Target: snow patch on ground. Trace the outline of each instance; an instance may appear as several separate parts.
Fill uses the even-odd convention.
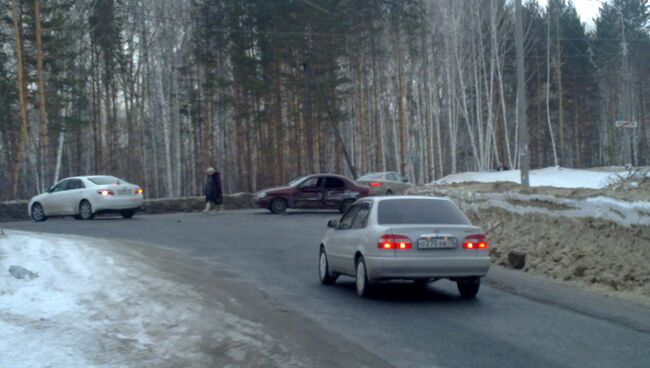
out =
[[[597,171],[576,169],[572,169],[557,167],[551,167],[530,171],[530,185],[535,187],[542,186],[565,188],[588,188],[597,189],[604,188],[619,175],[624,175],[625,172],[617,171]],[[520,183],[520,170],[508,170],[510,171],[488,172],[469,172],[450,175],[433,182],[429,185],[438,185],[468,182],[509,182]]]
[[[500,208],[513,213],[522,214],[538,214],[555,218],[563,217],[574,219],[585,219],[590,218],[610,221],[622,226],[643,225],[650,225],[650,201],[638,201],[630,202],[602,196],[580,199],[562,198],[544,194],[498,193],[475,192],[438,188],[434,191],[424,190],[417,193],[430,195],[443,194],[455,202],[465,211],[475,212],[489,208]]]
[[[200,294],[187,286],[167,280],[162,273],[148,266],[119,255],[110,256],[102,249],[88,245],[81,240],[11,231],[0,239],[0,367],[140,367],[145,366],[168,367],[241,366],[262,359],[275,344],[259,324],[238,317],[221,308],[206,310],[202,307]],[[39,278],[29,281],[15,279],[7,271],[11,265],[19,265],[39,274]],[[214,350],[220,351],[218,362],[214,360]]]

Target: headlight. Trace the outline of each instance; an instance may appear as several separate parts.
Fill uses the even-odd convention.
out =
[[[260,199],[266,197],[267,193],[265,192],[258,192],[256,195],[257,198]]]

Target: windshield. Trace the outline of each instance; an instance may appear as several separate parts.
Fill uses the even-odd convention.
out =
[[[97,177],[92,177],[88,178],[88,180],[97,185],[105,185],[116,184],[125,183],[125,181],[115,177],[111,176],[95,176]]]
[[[459,225],[470,224],[465,215],[460,211],[456,205],[451,202],[446,200],[426,199],[409,198],[407,199],[395,199],[380,201],[378,209],[378,222],[380,225],[391,224],[425,224],[448,225],[448,224]]]
[[[288,186],[295,186],[297,185],[304,180],[307,176],[301,176],[296,178],[295,178],[290,181],[289,180]]]

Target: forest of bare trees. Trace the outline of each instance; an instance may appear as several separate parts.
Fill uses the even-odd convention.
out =
[[[225,192],[253,191],[312,172],[335,172],[353,176],[343,153],[348,152],[355,173],[389,170],[401,171],[416,183],[425,183],[458,171],[489,170],[498,166],[519,167],[512,1],[499,0],[0,0],[0,171],[0,199],[26,198],[45,189],[61,177],[99,173],[116,175],[143,186],[149,198],[200,194],[205,166],[216,166],[222,173]],[[531,167],[559,166],[649,165],[650,52],[648,0],[603,0],[594,29],[586,29],[570,1],[550,0],[544,8],[534,1],[524,1],[525,54]],[[639,122],[636,129],[616,128],[617,119]]]

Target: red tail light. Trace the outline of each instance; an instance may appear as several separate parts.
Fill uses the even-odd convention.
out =
[[[371,182],[370,185],[372,187],[380,187],[384,184],[380,182]]]
[[[113,194],[115,193],[111,190],[100,190],[102,191],[98,191],[98,195],[99,194],[103,196],[115,195]]]
[[[411,249],[411,241],[409,237],[403,235],[391,234],[386,234],[379,239],[378,246],[379,249],[388,250],[406,250]]]
[[[465,237],[463,243],[463,249],[488,249],[489,246],[484,234],[476,234],[470,235]]]

